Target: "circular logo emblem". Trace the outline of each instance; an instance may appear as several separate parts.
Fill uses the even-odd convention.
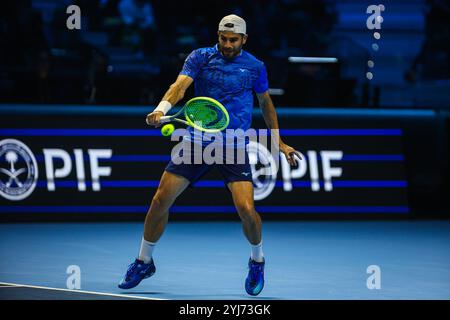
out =
[[[247,146],[249,159],[252,171],[253,182],[255,186],[254,193],[254,200],[256,201],[264,199],[272,192],[276,184],[277,173],[278,171],[277,165],[273,157],[267,148],[261,144],[251,140]]]
[[[23,143],[14,139],[6,139],[0,141],[0,195],[9,200],[16,201],[24,199],[30,195],[36,186],[38,177],[38,168],[36,160],[30,149]]]

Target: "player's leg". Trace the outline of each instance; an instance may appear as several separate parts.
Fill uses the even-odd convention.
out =
[[[248,275],[245,282],[245,288],[248,294],[253,295],[258,295],[262,290],[264,286],[264,269],[265,261],[262,249],[262,224],[260,216],[255,210],[253,196],[254,192],[252,182],[246,181],[236,181],[230,182],[227,185],[232,194],[232,198],[243,225],[243,229],[244,233],[251,245],[251,256],[248,263],[249,269]]]
[[[154,196],[149,210],[146,217],[144,227],[144,235],[142,239],[138,258],[133,263],[129,265],[128,269],[124,277],[119,284],[119,288],[124,289],[129,289],[135,287],[144,279],[152,276],[156,270],[153,260],[152,255],[155,244],[162,234],[167,223],[168,217],[168,210],[175,200],[186,188],[189,184],[189,180],[181,176],[165,171],[164,171],[158,188]]]
[[[158,241],[164,231],[166,225],[168,220],[169,209],[172,205],[177,197],[187,188],[190,182],[185,178],[167,171],[164,171],[158,188],[152,200],[151,205],[146,216],[144,226],[144,238],[146,241],[154,243]]]
[[[252,246],[252,258],[258,262],[262,262],[261,234],[262,224],[261,219],[254,206],[254,192],[252,174],[252,169],[250,163],[248,152],[245,147],[240,146],[234,147],[225,146],[225,153],[224,164],[217,166],[225,181],[232,195],[233,201],[243,225],[243,230],[245,235]]]
[[[252,183],[248,181],[236,181],[228,183],[228,187],[231,192],[234,204],[241,220],[243,225],[243,230],[245,235],[249,242],[253,245],[257,245],[261,242],[262,226],[261,218],[254,208],[254,204],[253,195],[254,192]]]
[[[144,226],[144,232],[139,253],[138,259],[148,264],[152,258],[152,254],[156,243],[164,232],[168,219],[169,213],[169,209],[172,205],[177,197],[184,191],[189,184],[189,180],[182,176],[168,171],[164,171],[158,188],[153,198],[145,219]]]

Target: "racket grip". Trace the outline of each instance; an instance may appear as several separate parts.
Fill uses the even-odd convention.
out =
[[[160,123],[163,123],[170,122],[171,118],[171,116],[162,116],[160,119]]]

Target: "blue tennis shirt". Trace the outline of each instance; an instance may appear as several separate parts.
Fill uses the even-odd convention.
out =
[[[253,98],[252,92],[263,93],[268,90],[268,82],[266,69],[264,63],[242,49],[238,56],[230,59],[223,56],[218,49],[218,45],[211,47],[194,50],[186,59],[180,75],[185,75],[194,79],[195,89],[195,96],[205,96],[213,98],[221,102],[228,112],[230,117],[230,122],[227,129],[241,129],[245,131],[250,128],[252,120]]]

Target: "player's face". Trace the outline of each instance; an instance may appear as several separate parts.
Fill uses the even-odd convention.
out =
[[[218,31],[219,41],[219,51],[227,58],[233,58],[240,54],[242,47],[246,42],[248,36],[246,35],[239,34],[228,31]]]

